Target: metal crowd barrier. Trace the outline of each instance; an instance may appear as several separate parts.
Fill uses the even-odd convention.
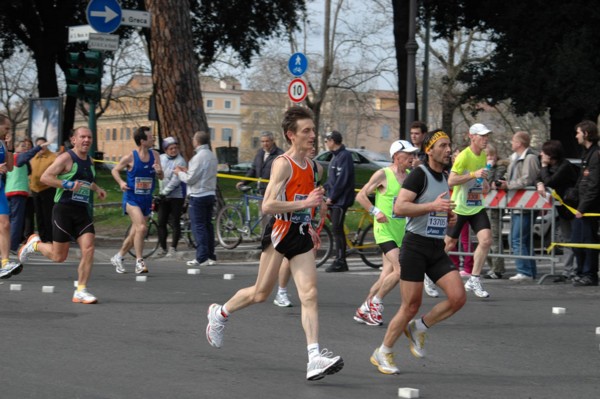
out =
[[[532,259],[536,261],[548,261],[550,265],[550,273],[542,275],[537,283],[541,285],[546,278],[556,276],[555,267],[558,261],[553,243],[562,241],[556,239],[558,234],[557,225],[558,214],[554,205],[554,198],[549,194],[545,197],[541,197],[534,186],[519,190],[492,190],[483,198],[486,209],[493,211],[488,213],[491,217],[498,218],[491,221],[493,227],[498,226],[498,231],[491,233],[495,241],[491,246],[502,250],[495,253],[491,250],[487,258],[501,258],[513,260],[520,259]],[[512,212],[530,213],[530,237],[529,256],[513,254],[511,235],[511,216]],[[468,256],[473,256],[477,240],[471,229],[469,229],[469,243],[468,248],[463,248],[460,238],[457,251],[450,251],[449,255]],[[520,226],[521,235],[525,226]]]

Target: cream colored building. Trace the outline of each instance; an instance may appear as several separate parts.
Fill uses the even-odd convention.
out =
[[[231,146],[239,148],[238,162],[251,161],[260,145],[260,134],[264,131],[270,131],[274,133],[278,145],[285,149],[286,143],[281,131],[281,116],[287,107],[293,105],[285,93],[242,90],[240,83],[234,79],[219,81],[210,78],[202,77],[201,82],[204,105],[211,134],[213,148]],[[321,117],[320,134],[323,138],[327,131],[334,129],[342,132],[347,147],[363,147],[376,151],[386,153],[392,141],[398,139],[399,119],[398,98],[395,92],[387,91],[370,91],[363,93],[336,92],[332,91],[324,105]],[[97,150],[103,152],[105,160],[116,162],[135,147],[133,131],[140,126],[152,126],[155,130],[158,123],[148,120],[152,82],[150,76],[136,75],[126,84],[113,90],[113,97],[109,106],[101,117],[97,120]],[[75,126],[88,124],[80,115],[76,119]],[[319,141],[322,150],[322,140]]]

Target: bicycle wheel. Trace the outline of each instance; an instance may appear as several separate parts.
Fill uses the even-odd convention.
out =
[[[142,255],[145,259],[149,257],[157,250],[159,246],[158,233],[158,226],[155,220],[150,218],[147,222],[147,230],[146,234],[144,238],[144,247]],[[136,256],[134,246],[127,252],[135,258]],[[131,228],[131,223],[127,229],[125,236],[126,237],[128,236]]]
[[[317,268],[321,266],[326,263],[330,256],[333,250],[333,243],[332,234],[330,230],[327,225],[324,225],[321,231],[319,236],[321,241],[321,246],[317,251],[315,255],[316,266]]]
[[[375,242],[373,231],[373,225],[368,225],[370,226],[366,227],[361,236],[359,243],[359,247],[358,251],[360,256],[364,263],[371,267],[376,268],[380,268],[383,264],[381,248]]]
[[[224,206],[219,212],[216,219],[216,230],[219,243],[226,249],[232,249],[238,246],[242,240],[242,230],[244,223],[241,212],[235,206]]]

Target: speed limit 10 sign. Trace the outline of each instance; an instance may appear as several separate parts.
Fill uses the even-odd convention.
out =
[[[288,95],[291,100],[296,103],[301,102],[306,98],[307,94],[307,86],[303,79],[297,78],[291,81],[288,88]]]

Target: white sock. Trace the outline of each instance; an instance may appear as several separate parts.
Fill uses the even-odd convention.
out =
[[[381,304],[382,302],[381,298],[380,298],[376,295],[371,299],[372,303]]]
[[[392,348],[385,346],[382,342],[382,344],[379,349],[380,352],[385,354],[389,353],[393,353]]]
[[[320,354],[319,345],[318,343],[314,343],[307,346],[308,355],[309,361]]]
[[[417,331],[426,331],[428,328],[424,323],[422,319],[423,318],[419,318],[415,320],[415,325],[417,329]]]
[[[278,294],[287,294],[287,287],[278,287]]]

